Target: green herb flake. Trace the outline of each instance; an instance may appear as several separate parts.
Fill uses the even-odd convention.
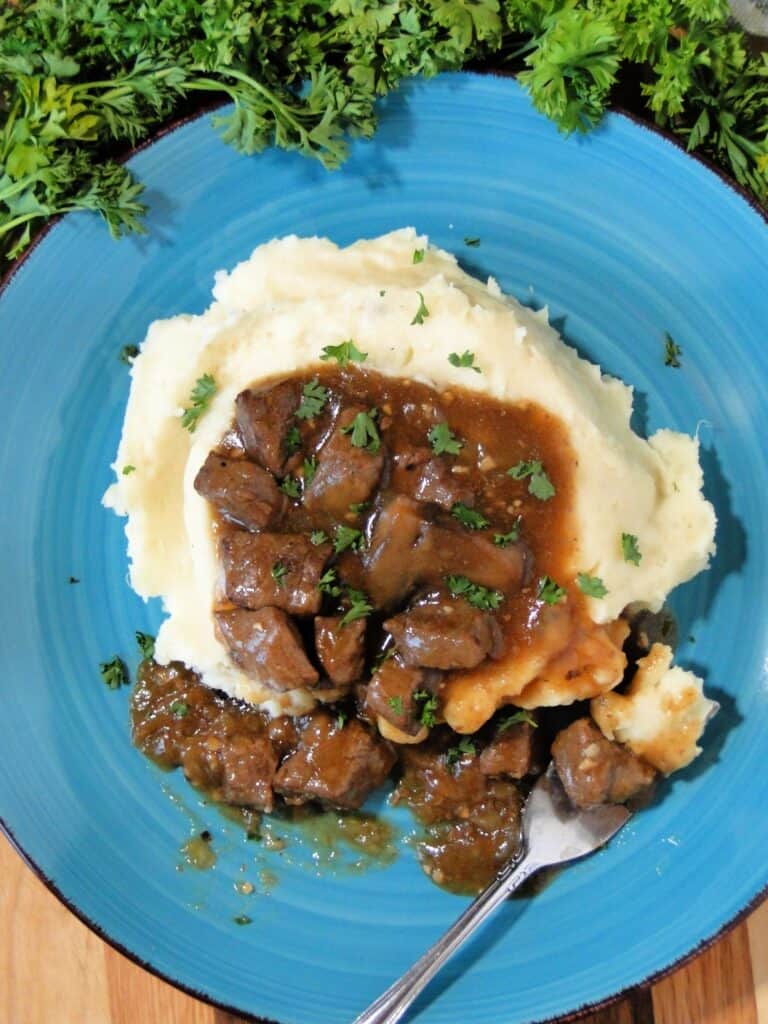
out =
[[[328,399],[328,389],[319,384],[319,380],[316,378],[305,384],[302,390],[302,400],[295,414],[298,419],[303,420],[311,419],[319,415],[323,410]]]
[[[374,659],[372,667],[372,673],[378,672],[385,663],[395,655],[395,647],[390,647],[387,649],[379,652]]]
[[[668,367],[677,368],[681,367],[680,357],[682,356],[682,348],[676,343],[668,332],[665,332],[664,337],[665,341],[664,358],[664,365]]]
[[[135,635],[136,642],[141,656],[143,660],[149,660],[154,657],[155,649],[155,637],[149,634],[136,630]]]
[[[504,595],[499,591],[490,589],[475,583],[463,575],[450,575],[444,579],[452,596],[465,598],[470,605],[481,610],[489,611],[498,609],[504,599]]]
[[[350,605],[349,609],[344,614],[339,624],[339,629],[353,622],[366,617],[373,611],[373,607],[365,593],[350,587],[347,587],[346,597]]]
[[[190,710],[189,706],[185,701],[177,700],[170,705],[170,710],[173,716],[178,719],[186,717]]]
[[[130,366],[139,354],[139,349],[137,345],[129,344],[124,346],[120,349],[119,356],[120,361]]]
[[[419,264],[423,262],[425,257],[425,251],[422,247],[421,249],[416,249],[413,251],[412,264]]]
[[[362,411],[355,416],[352,422],[346,427],[342,428],[342,434],[351,435],[350,439],[353,446],[367,451],[373,455],[379,451],[381,442],[375,422],[378,416],[378,410],[373,408],[368,412]]]
[[[318,583],[318,589],[323,593],[332,597],[336,597],[340,596],[342,592],[342,588],[338,581],[338,576],[335,569],[331,568],[326,571],[320,579]]]
[[[421,705],[417,713],[417,717],[421,724],[428,728],[433,728],[436,724],[436,713],[438,706],[438,697],[426,690],[416,690],[413,694],[413,699],[416,703]]]
[[[367,358],[367,354],[357,349],[353,340],[350,339],[337,345],[330,345],[323,347],[320,359],[324,361],[335,359],[342,368],[351,362],[363,363]]]
[[[277,586],[281,587],[285,586],[285,578],[288,573],[288,568],[279,560],[273,564],[271,571],[271,576]]]
[[[100,663],[99,670],[102,680],[109,689],[116,690],[122,686],[129,684],[128,672],[124,663],[120,657],[116,655],[108,661]]]
[[[305,489],[311,486],[317,470],[317,459],[313,455],[311,458],[303,460],[303,476]]]
[[[425,303],[423,294],[419,291],[417,291],[420,301],[419,306],[410,325],[422,325],[424,321],[431,314]]]
[[[127,476],[136,471],[136,467],[134,465],[128,464],[122,468],[122,475]]]
[[[318,546],[328,541],[328,535],[322,530],[313,530],[310,535],[310,541],[314,546]]]
[[[349,716],[348,712],[344,709],[338,709],[336,714],[335,721],[335,727],[336,731],[342,730]]]
[[[566,590],[560,586],[550,576],[546,575],[540,578],[537,593],[537,599],[542,601],[550,607],[557,604],[566,598],[567,594]]]
[[[402,696],[397,695],[387,699],[387,704],[392,711],[398,716],[402,716],[404,712],[403,700]]]
[[[471,248],[476,248],[480,246],[481,241],[480,237],[470,236],[464,238],[464,245]]]
[[[458,368],[469,368],[478,373],[482,372],[481,368],[474,363],[475,355],[468,350],[466,350],[461,354],[454,352],[449,354],[448,359],[451,364]]]
[[[445,454],[458,455],[463,447],[463,442],[459,441],[445,422],[440,422],[431,427],[427,434],[427,438],[431,444],[432,450],[435,455]]]
[[[450,748],[446,751],[446,763],[449,768],[453,767],[466,756],[472,758],[476,756],[477,750],[474,742],[466,736],[459,741],[457,745]]]
[[[601,578],[588,575],[580,572],[577,576],[577,583],[582,593],[589,597],[600,599],[604,597],[609,593]]]
[[[462,502],[455,502],[451,509],[451,515],[465,527],[472,530],[479,530],[484,529],[489,526],[490,521],[478,511],[471,508]]]
[[[639,567],[642,558],[642,554],[639,548],[637,536],[627,533],[622,533],[621,539],[622,553],[625,561]]]
[[[294,500],[299,500],[301,491],[300,485],[297,479],[289,475],[284,477],[279,486],[281,491]]]
[[[342,524],[336,526],[336,535],[334,543],[334,551],[339,554],[348,549],[359,551],[363,550],[365,546],[365,538],[361,530]]]
[[[520,528],[522,520],[522,516],[518,515],[515,519],[510,530],[506,533],[494,533],[494,545],[504,548],[518,541],[520,534]]]
[[[364,502],[354,503],[349,505],[349,511],[354,515],[359,515],[366,511],[370,506],[371,503],[368,501],[362,501]]]
[[[519,710],[509,715],[498,723],[497,733],[502,733],[513,725],[523,723],[527,724],[533,728],[538,728],[538,723],[527,710]]]
[[[180,424],[191,433],[195,431],[198,421],[208,408],[217,390],[217,386],[214,377],[210,374],[203,374],[195,383],[190,396],[191,405],[184,409]]]
[[[300,450],[302,442],[300,431],[297,425],[293,425],[288,431],[285,440],[285,450],[287,455],[291,455]]]
[[[539,460],[532,460],[528,461],[522,461],[507,470],[507,474],[517,481],[529,478],[529,484],[528,491],[539,500],[546,501],[555,495],[556,491]]]
[[[71,585],[75,584],[79,584],[80,582],[79,578],[73,577],[75,576],[70,576],[68,579],[68,583]]]
[[[245,914],[241,914],[233,917],[233,921],[236,925],[240,926],[244,926],[252,924],[252,918]]]

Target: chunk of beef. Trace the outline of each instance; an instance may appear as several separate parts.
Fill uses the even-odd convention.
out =
[[[228,739],[220,752],[222,770],[221,799],[226,803],[250,807],[270,812],[274,809],[274,796],[272,786],[277,768],[278,759],[272,745],[267,737],[247,735],[234,735]]]
[[[276,525],[282,516],[286,503],[286,498],[280,491],[273,477],[270,473],[246,459],[230,459],[211,451],[197,475],[194,482],[195,490],[215,506],[224,519],[236,525],[255,531]]]
[[[367,591],[377,607],[388,607],[404,598],[416,583],[422,571],[420,550],[422,537],[428,525],[423,508],[419,503],[403,495],[398,495],[389,502],[377,517],[365,559],[367,574]]]
[[[436,691],[439,680],[438,673],[406,665],[398,654],[385,660],[373,674],[366,688],[364,707],[367,714],[372,717],[380,716],[406,734],[415,736],[422,728],[421,716],[423,701],[415,699],[415,694],[421,692],[432,694]]]
[[[527,722],[517,722],[499,730],[480,755],[478,765],[485,776],[508,776],[518,780],[530,774],[543,768],[542,744],[536,728]]]
[[[373,454],[365,448],[353,446],[350,433],[344,433],[344,429],[351,425],[357,414],[368,411],[364,406],[352,406],[341,410],[338,415],[332,433],[317,455],[318,464],[314,477],[304,496],[304,506],[311,511],[320,511],[340,520],[348,512],[350,505],[363,503],[369,499],[380,479],[384,462],[383,449]]]
[[[494,544],[491,536],[458,528],[434,524],[426,531],[421,548],[422,577],[425,581],[438,580],[449,574],[464,575],[477,584],[509,594],[517,592],[524,583],[527,571],[527,551],[521,543],[502,547]]]
[[[623,746],[606,739],[590,718],[583,718],[576,721],[558,734],[552,746],[552,753],[557,772],[569,798],[578,807],[587,807],[602,803],[622,803],[649,787],[656,776],[655,770]]]
[[[295,749],[298,744],[299,736],[299,731],[296,718],[289,715],[281,715],[269,720],[267,727],[267,732],[270,740],[280,760],[281,760]]]
[[[248,456],[277,476],[282,476],[287,454],[285,447],[285,439],[300,400],[298,381],[287,380],[266,387],[246,390],[240,393],[235,400],[236,410],[236,421]]]
[[[224,585],[227,598],[235,604],[254,610],[267,606],[272,606],[296,615],[310,615],[319,613],[322,595],[317,587],[332,546],[326,543],[315,546],[306,535],[265,533],[258,534],[236,533],[221,541],[221,553],[224,570]]]
[[[455,600],[439,593],[426,600],[413,605],[404,612],[384,622],[384,628],[393,636],[400,656],[406,665],[429,667],[442,670],[474,668],[488,656],[498,657],[503,651],[503,640],[500,628],[494,616],[474,608],[465,601]]]
[[[314,619],[315,639],[317,654],[323,668],[332,682],[338,686],[350,685],[361,678],[364,667],[366,623],[363,618],[341,626],[343,615],[330,617],[318,617]]]
[[[370,793],[381,785],[395,763],[395,754],[387,744],[375,736],[356,718],[340,727],[327,711],[319,710],[309,716],[301,734],[298,749],[282,763],[275,779],[275,789],[291,802],[300,803],[315,800],[344,809],[354,809],[360,807]]]
[[[395,455],[392,483],[395,490],[405,492],[418,501],[436,503],[449,512],[455,503],[460,502],[470,507],[475,504],[475,496],[465,474],[453,472],[458,466],[446,458],[434,456],[429,449],[416,447]]]
[[[240,608],[215,613],[217,626],[229,649],[233,661],[249,675],[278,690],[288,690],[312,685],[318,681],[319,675],[307,658],[298,629],[286,612],[274,607],[265,607],[257,611]]]

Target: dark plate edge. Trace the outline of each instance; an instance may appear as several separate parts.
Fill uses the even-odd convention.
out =
[[[114,939],[64,895],[53,880],[44,873],[19,842],[6,822],[0,816],[0,830],[29,869],[68,910],[102,940],[133,963],[188,995],[225,1012],[256,1024],[282,1024],[274,1019],[261,1017],[225,1003],[166,974]],[[532,1019],[527,1024],[568,1024],[605,1009],[641,990],[654,985],[690,962],[739,925],[768,898],[768,882],[744,907],[712,934],[703,938],[697,945],[664,968],[600,1000],[551,1017]],[[610,111],[630,121],[637,127],[657,135],[716,176],[730,190],[743,200],[768,226],[768,211],[743,187],[707,158],[688,151],[679,139],[668,131],[648,122],[618,106],[611,105]],[[118,158],[117,163],[124,163],[162,138],[227,104],[225,100],[207,105],[195,112],[170,123]],[[63,216],[59,215],[50,220],[35,236],[29,246],[0,279],[0,299],[15,275]],[[491,69],[484,71],[473,70],[467,74],[487,75],[499,78],[516,78],[513,73]]]

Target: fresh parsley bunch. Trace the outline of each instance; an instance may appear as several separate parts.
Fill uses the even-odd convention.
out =
[[[218,97],[231,100],[234,108],[213,118],[224,140],[248,155],[273,144],[318,158],[330,169],[345,160],[348,136],[370,136],[375,128],[374,101],[407,77],[484,64],[516,71],[536,106],[567,132],[596,125],[612,97],[639,81],[635,106],[682,137],[688,147],[718,162],[763,201],[768,193],[768,57],[749,55],[744,35],[731,27],[726,0],[308,0],[67,0],[22,0],[0,8],[0,266],[25,250],[33,233],[52,215],[81,208],[99,211],[114,236],[142,230],[141,187],[114,157],[168,121]]]

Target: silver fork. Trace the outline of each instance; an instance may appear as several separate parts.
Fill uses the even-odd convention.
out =
[[[525,806],[523,817],[523,846],[517,857],[504,866],[496,877],[446,932],[422,957],[355,1020],[353,1024],[396,1024],[417,996],[470,935],[528,878],[544,867],[560,865],[582,857],[599,849],[619,831],[632,815],[625,806],[601,805],[585,810],[576,810],[567,797],[551,763],[549,768],[532,789]]]

